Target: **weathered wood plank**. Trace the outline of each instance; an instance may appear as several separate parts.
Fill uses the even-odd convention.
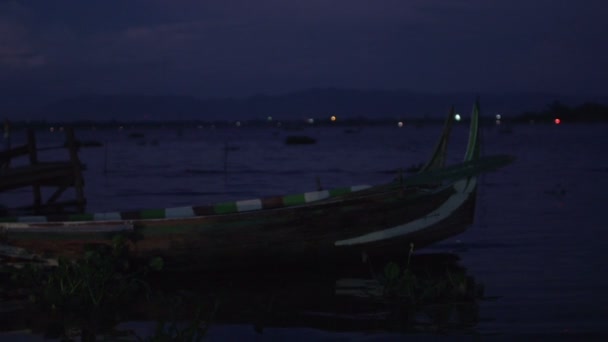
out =
[[[84,181],[82,173],[83,166],[79,159],[78,154],[79,145],[74,136],[73,128],[67,128],[66,133],[66,144],[61,148],[66,148],[69,153],[69,160],[61,162],[40,162],[38,154],[45,149],[38,149],[34,129],[27,129],[27,143],[20,147],[0,152],[0,188],[0,192],[31,186],[33,197],[32,206],[27,206],[32,213],[39,214],[53,208],[62,213],[63,205],[57,205],[59,199],[68,187],[74,187],[76,198],[73,205],[79,213],[84,212],[86,203],[84,192]],[[9,167],[11,160],[19,157],[26,157],[30,164],[13,168]],[[57,187],[45,204],[41,187]]]

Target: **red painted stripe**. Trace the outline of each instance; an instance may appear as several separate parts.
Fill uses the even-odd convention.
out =
[[[120,215],[123,220],[134,220],[141,219],[141,212],[137,211],[130,211],[126,212],[121,212]]]
[[[214,215],[215,213],[213,206],[207,205],[203,205],[205,206],[194,206],[192,207],[193,211],[196,216],[203,216]]]
[[[279,208],[284,206],[283,199],[283,197],[277,196],[275,197],[270,197],[261,199],[263,209],[270,209]]]

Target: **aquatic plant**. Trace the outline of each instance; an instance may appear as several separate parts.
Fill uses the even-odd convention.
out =
[[[206,334],[209,327],[209,322],[215,311],[214,309],[210,314],[204,310],[202,305],[197,306],[197,307],[193,318],[186,321],[181,321],[174,319],[170,321],[159,320],[153,335],[143,338],[136,336],[138,342],[167,342],[171,341],[182,342],[188,342],[201,341]],[[178,298],[177,303],[181,302]],[[214,308],[217,309],[217,304]]]
[[[127,305],[143,294],[149,293],[149,286],[145,279],[147,272],[161,269],[163,265],[162,259],[155,258],[142,265],[130,259],[125,237],[117,236],[112,241],[112,246],[92,246],[85,251],[82,258],[72,261],[60,259],[56,267],[49,268],[34,264],[27,265],[20,269],[13,270],[11,279],[14,287],[24,289],[31,306],[50,317],[58,336],[66,337],[71,327],[79,327],[81,331],[81,339],[85,340],[94,337],[99,328],[113,326]]]
[[[473,277],[467,275],[464,268],[452,262],[440,264],[414,265],[410,262],[415,247],[411,244],[407,260],[404,266],[400,266],[397,262],[390,262],[385,266],[383,274],[380,278],[383,289],[383,294],[385,298],[402,302],[413,305],[422,305],[436,303],[445,303],[450,301],[479,299],[483,297],[483,285],[476,282]]]

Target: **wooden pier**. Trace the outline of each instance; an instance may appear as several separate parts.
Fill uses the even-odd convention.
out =
[[[84,180],[82,174],[83,167],[78,156],[79,145],[74,136],[73,128],[67,128],[65,132],[66,136],[65,145],[56,148],[67,149],[68,155],[65,161],[39,161],[39,155],[42,151],[37,146],[35,132],[32,128],[27,130],[27,141],[24,145],[0,151],[0,193],[6,191],[22,188],[31,187],[33,196],[33,205],[14,209],[22,213],[33,214],[78,213],[84,212],[86,204],[84,193]],[[29,162],[25,165],[12,166],[14,160],[19,158],[27,158]],[[51,195],[47,199],[43,198],[43,186],[54,189]],[[65,191],[71,188],[75,191],[74,198],[65,200]],[[12,211],[10,203],[1,203]]]

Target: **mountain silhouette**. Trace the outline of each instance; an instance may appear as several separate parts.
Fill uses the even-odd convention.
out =
[[[13,96],[11,102],[0,97],[0,108],[4,105],[4,110],[10,119],[10,112],[18,114],[20,119],[63,121],[107,121],[111,120],[126,121],[228,120],[240,120],[263,119],[270,116],[283,120],[297,120],[307,118],[319,118],[331,115],[337,115],[343,118],[403,118],[442,118],[452,104],[458,112],[468,113],[471,109],[474,101],[479,95],[484,115],[489,116],[498,113],[505,115],[519,115],[526,111],[539,111],[555,101],[570,105],[575,105],[591,101],[606,103],[607,98],[588,98],[545,93],[433,93],[402,90],[369,90],[330,88],[315,88],[300,91],[276,95],[259,94],[242,98],[214,98],[206,99],[190,96],[164,95],[160,96],[133,94],[120,94],[110,95],[88,94],[48,101],[36,107],[29,103],[20,109],[18,102]],[[6,103],[10,103],[10,108],[6,108]],[[24,95],[21,101],[27,101]]]

